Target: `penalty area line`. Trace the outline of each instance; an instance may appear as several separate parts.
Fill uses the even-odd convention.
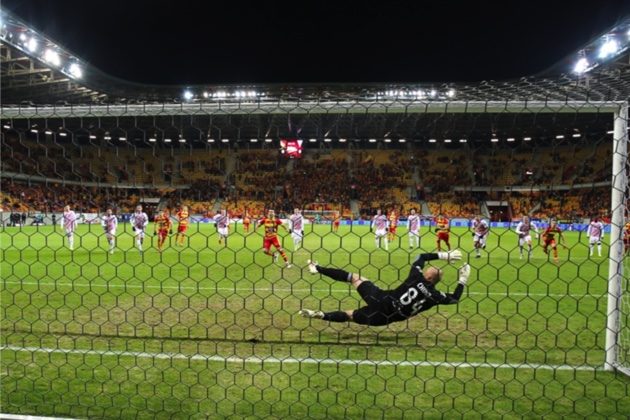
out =
[[[337,365],[388,367],[425,367],[467,369],[487,368],[492,369],[513,369],[564,371],[604,371],[603,367],[587,366],[575,366],[563,364],[559,365],[554,365],[534,363],[508,363],[445,361],[423,361],[403,360],[399,361],[387,360],[365,360],[303,357],[305,358],[288,357],[284,358],[274,357],[263,357],[251,356],[247,357],[194,354],[190,355],[179,353],[160,353],[108,350],[72,349],[27,347],[6,345],[0,346],[0,350],[31,353],[93,356],[126,357],[142,359],[182,360],[226,363],[249,364],[266,364],[281,365],[285,364],[310,365]]]

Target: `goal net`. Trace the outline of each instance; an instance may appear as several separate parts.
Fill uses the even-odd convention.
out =
[[[211,103],[2,109],[2,229],[0,233],[2,410],[10,413],[87,418],[175,417],[386,418],[493,416],[618,417],[629,410],[630,382],[615,371],[630,372],[630,287],[624,238],[629,238],[627,103],[584,101],[424,101],[412,100]],[[458,305],[442,305],[386,327],[303,318],[298,311],[354,311],[366,304],[352,285],[309,273],[308,260],[361,275],[383,290],[396,288],[406,277],[417,255],[436,252],[438,247],[462,250],[465,259],[459,263],[431,262],[444,272],[437,290],[454,293],[461,263],[470,263],[473,272]],[[277,248],[264,239],[258,222],[269,208],[286,215],[296,206],[311,220],[300,235],[279,230]],[[359,218],[331,228],[335,213],[349,211],[351,200],[356,208],[394,210],[396,226],[387,224],[387,236],[377,239],[369,221]],[[299,172],[279,151],[281,139],[296,137],[287,131],[287,114],[304,140]],[[437,234],[434,217],[422,217],[417,234],[413,232],[411,212],[448,218],[448,238]],[[476,239],[470,220],[483,212],[491,230],[482,244]],[[529,235],[515,232],[526,214],[534,224]],[[488,212],[487,202],[507,203],[499,212]],[[335,208],[312,208],[313,199],[335,204]],[[224,208],[232,222],[222,231],[220,216]],[[279,134],[275,137],[251,141],[264,132]],[[561,233],[547,231],[554,219]],[[117,218],[116,228],[108,217],[108,208]]]

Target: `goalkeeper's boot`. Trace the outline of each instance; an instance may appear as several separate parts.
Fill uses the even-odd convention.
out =
[[[317,266],[317,262],[316,262],[309,260],[308,261],[308,270],[312,275],[317,274],[318,274]]]
[[[299,311],[300,315],[306,318],[324,319],[324,312],[319,310],[315,311],[307,309],[303,309]]]
[[[285,262],[285,267],[287,268],[291,268],[292,266],[290,262],[288,261]]]

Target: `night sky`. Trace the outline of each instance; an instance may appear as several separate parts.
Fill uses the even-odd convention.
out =
[[[135,82],[160,84],[330,82],[450,82],[509,79],[542,72],[630,13],[630,1],[561,2],[557,1],[471,1],[394,1],[318,2],[294,1],[290,6],[274,1],[117,1],[64,0],[48,1],[2,0],[2,6],[84,59],[110,75]]]

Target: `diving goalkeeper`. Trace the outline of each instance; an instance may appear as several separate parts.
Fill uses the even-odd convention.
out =
[[[414,261],[408,276],[402,284],[395,289],[383,291],[370,281],[356,274],[339,269],[322,267],[313,262],[309,262],[308,269],[311,274],[319,273],[338,281],[350,282],[356,289],[367,305],[355,310],[326,312],[303,309],[299,312],[303,317],[319,319],[331,322],[354,322],[358,324],[374,326],[381,326],[407,319],[440,304],[445,305],[458,303],[470,274],[470,267],[467,263],[459,269],[459,277],[457,286],[452,294],[438,291],[435,287],[442,278],[443,271],[435,267],[429,267],[423,270],[425,262],[438,259],[450,262],[461,260],[462,256],[461,252],[457,250],[452,251],[422,254]]]

